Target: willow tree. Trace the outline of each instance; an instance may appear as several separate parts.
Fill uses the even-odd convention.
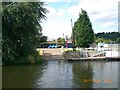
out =
[[[75,34],[74,33],[75,37],[75,44],[80,47],[89,47],[92,42],[93,44],[94,40],[94,32],[92,28],[92,25],[86,11],[82,9],[81,8],[81,13],[79,14],[79,18],[78,19],[74,24],[74,29],[73,27]]]
[[[42,29],[40,24],[41,20],[46,18],[46,15],[47,11],[44,7],[44,2],[9,2],[4,3],[6,2],[2,3],[3,12],[2,13],[2,47],[2,52],[3,64],[21,63],[29,63],[31,57],[35,59],[36,57],[36,47],[39,35],[42,35],[41,32]]]

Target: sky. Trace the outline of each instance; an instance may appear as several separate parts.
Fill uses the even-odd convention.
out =
[[[72,32],[71,23],[71,18],[72,20],[72,24],[74,27],[74,22],[76,22],[79,17],[79,13],[81,12],[81,8],[86,11],[92,24],[92,27],[94,31],[94,33],[103,32],[109,32],[118,31],[118,1],[120,0],[45,0],[45,4],[48,4],[44,7],[50,12],[46,14],[47,18],[46,22],[45,20],[42,21],[42,25],[43,31],[42,29],[43,35],[44,35],[48,37],[48,40],[51,40],[56,39],[60,37],[62,38],[66,36],[70,37]]]

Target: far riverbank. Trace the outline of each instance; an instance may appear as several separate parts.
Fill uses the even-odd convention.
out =
[[[40,54],[42,59],[45,60],[75,60],[73,59],[78,60],[94,60],[98,59],[96,60],[103,59],[113,59],[117,60],[117,57],[113,58],[110,58],[110,56],[108,57],[106,57],[105,54],[108,56],[108,54],[111,52],[107,53],[107,55],[106,52],[102,52],[101,54],[101,52],[99,53],[95,50],[79,50],[73,51],[72,48],[38,48],[37,50],[39,51],[39,55]]]

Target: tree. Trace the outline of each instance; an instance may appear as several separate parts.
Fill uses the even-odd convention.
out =
[[[74,24],[73,31],[74,29],[75,37],[75,43],[77,46],[84,47],[89,47],[92,42],[93,44],[94,40],[94,33],[92,27],[92,25],[86,11],[82,9],[81,8],[81,13],[79,14],[79,18],[78,19]]]
[[[112,41],[110,39],[102,38],[96,38],[95,41],[97,43],[101,42],[104,43],[102,42],[106,43],[110,43]]]
[[[119,36],[116,40],[117,43],[120,43],[120,38]]]
[[[102,38],[109,39],[113,41],[116,41],[117,38],[120,37],[120,33],[118,32],[108,32],[104,33],[106,32],[103,32],[95,34],[96,38]]]
[[[30,61],[30,59],[35,59],[37,54],[36,49],[37,44],[38,40],[38,35],[41,35],[42,32],[41,31],[42,29],[40,23],[42,19],[46,19],[46,15],[47,11],[44,7],[44,2],[22,2],[24,3],[16,2],[8,2],[10,3],[5,2],[3,3],[2,4],[3,9],[2,16],[2,47],[3,45],[2,52],[3,50],[2,56],[3,64],[24,63],[29,63]]]
[[[65,40],[64,38],[59,37],[57,40],[58,43],[63,44]]]
[[[47,41],[47,36],[42,36],[40,39],[40,43],[43,43]]]

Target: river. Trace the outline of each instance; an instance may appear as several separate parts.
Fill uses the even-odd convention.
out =
[[[55,60],[53,61],[46,61],[42,64],[38,65],[30,65],[24,66],[26,65],[20,66],[5,66],[3,67],[2,80],[2,84],[3,88],[117,88],[118,86],[118,63],[120,62],[114,61],[115,62],[109,61],[79,61],[71,62],[65,61]]]

